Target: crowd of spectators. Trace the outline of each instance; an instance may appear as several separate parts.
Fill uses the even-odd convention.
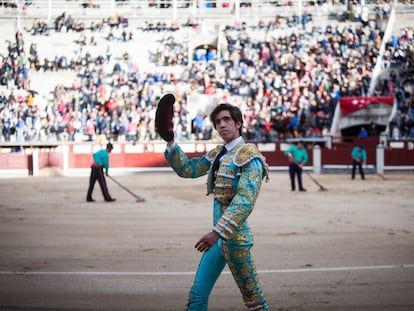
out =
[[[401,36],[392,36],[391,41],[386,44],[386,49],[382,61],[384,65],[386,75],[380,78],[376,88],[374,91],[374,96],[393,96],[396,102],[397,108],[397,113],[394,118],[390,121],[388,132],[389,136],[395,139],[400,139],[406,137],[414,137],[414,33],[414,29],[403,29]]]
[[[120,58],[115,58],[109,45],[96,55],[86,52],[82,46],[97,44],[94,36],[109,27],[107,39],[112,45],[127,40],[135,40],[127,20],[118,17],[97,23],[92,22],[89,27],[78,31],[72,18],[63,14],[57,19],[53,30],[37,31],[38,20],[27,35],[52,35],[53,31],[80,32],[80,38],[74,45],[77,55],[69,60],[65,55],[51,60],[40,56],[34,43],[26,50],[22,32],[17,32],[14,42],[8,42],[8,54],[1,59],[0,86],[7,89],[26,90],[26,96],[14,91],[0,93],[0,141],[42,141],[49,140],[82,141],[108,140],[142,142],[159,139],[154,130],[155,105],[162,94],[172,91],[176,96],[174,119],[177,140],[213,139],[207,109],[194,109],[191,99],[201,95],[213,105],[222,102],[229,102],[239,106],[244,113],[245,121],[242,132],[248,141],[265,142],[304,137],[320,137],[328,135],[334,111],[340,96],[367,96],[373,70],[378,58],[388,12],[378,9],[375,23],[339,23],[322,27],[314,23],[310,14],[304,14],[303,18],[278,16],[269,21],[261,21],[257,24],[242,23],[221,28],[225,44],[219,47],[210,46],[188,55],[188,42],[178,42],[174,34],[184,27],[197,32],[199,25],[191,22],[180,26],[150,28],[148,24],[137,31],[165,32],[166,36],[153,61],[164,66],[183,68],[181,76],[165,71],[142,72],[126,51]],[[408,29],[388,43],[383,62],[390,75],[379,80],[374,96],[391,95],[397,97],[399,113],[390,126],[392,134],[398,129],[398,136],[414,136],[413,115],[413,29]],[[39,104],[36,91],[30,89],[30,70],[45,72],[67,70],[79,73],[70,85],[54,85],[53,99]]]

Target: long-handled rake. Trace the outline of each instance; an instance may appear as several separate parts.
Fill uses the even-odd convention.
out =
[[[310,173],[306,172],[305,172],[310,179],[316,184],[320,187],[320,191],[327,191],[327,189],[323,186],[313,177],[312,176]]]
[[[377,173],[375,174],[378,176],[383,180],[387,180],[387,179],[383,174]]]
[[[137,199],[136,202],[145,202],[145,199],[142,197],[136,194],[131,191],[126,187],[117,181],[117,180],[110,176],[108,176],[110,179],[123,189]]]

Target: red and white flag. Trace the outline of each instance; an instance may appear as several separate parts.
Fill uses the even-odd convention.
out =
[[[392,107],[394,101],[393,97],[344,97],[339,99],[340,108],[341,108],[342,115],[347,115],[356,111],[366,108],[368,105],[373,104],[384,104],[388,105]]]

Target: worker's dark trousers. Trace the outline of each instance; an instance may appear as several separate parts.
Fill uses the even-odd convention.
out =
[[[95,184],[97,180],[99,184],[102,191],[103,196],[106,202],[107,201],[111,200],[111,197],[107,188],[107,186],[104,174],[103,168],[94,164],[92,165],[91,166],[91,171],[89,183],[89,187],[87,195],[87,200],[91,200],[92,199],[92,195]]]

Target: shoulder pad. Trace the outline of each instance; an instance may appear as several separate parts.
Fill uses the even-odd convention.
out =
[[[234,163],[238,166],[242,166],[251,161],[252,159],[257,157],[262,158],[262,156],[256,145],[248,143],[246,143],[241,147],[237,150],[234,159]]]
[[[219,152],[222,147],[222,145],[217,145],[215,148],[207,152],[206,157],[208,160],[212,161],[216,156]]]
[[[248,163],[255,158],[259,159],[261,162],[263,166],[263,177],[266,178],[266,182],[270,181],[269,180],[269,168],[267,163],[265,157],[261,154],[256,145],[248,143],[247,143],[237,150],[234,159],[234,164],[239,167],[241,167]]]

